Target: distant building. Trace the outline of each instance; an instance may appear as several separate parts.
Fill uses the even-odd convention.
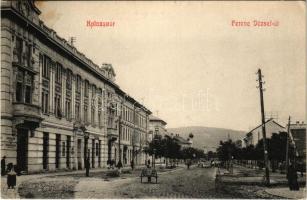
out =
[[[191,147],[192,143],[191,140],[187,139],[182,138],[184,137],[179,136],[179,134],[176,134],[174,137],[174,138],[181,147],[182,148],[184,148]]]
[[[162,137],[163,138],[167,133],[166,127],[167,123],[163,120],[155,116],[151,115],[149,117],[149,123],[148,127],[149,133],[148,131],[148,136],[147,140],[149,144],[153,139],[154,139],[155,135],[161,135]],[[162,163],[166,161],[166,159],[164,158],[156,158],[155,161],[156,165],[158,163]],[[153,157],[148,157],[148,161],[149,159],[152,164],[153,162]]]
[[[262,126],[260,123],[260,125],[251,130],[247,133],[245,138],[243,139],[244,143],[244,146],[248,146],[252,145],[256,146],[263,136],[262,135]],[[266,138],[270,138],[271,137],[273,133],[277,133],[286,131],[285,127],[276,122],[271,118],[265,122],[266,134]]]
[[[291,141],[295,148],[297,156],[305,162],[306,162],[306,125],[303,121],[302,123],[296,122],[296,124],[290,124],[290,133]]]
[[[152,140],[154,137],[154,135],[161,135],[163,138],[167,131],[165,126],[168,124],[165,121],[155,116],[151,115],[149,117],[149,127],[148,142],[152,141]]]

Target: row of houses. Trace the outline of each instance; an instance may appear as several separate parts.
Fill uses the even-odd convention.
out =
[[[297,156],[301,158],[305,161],[306,159],[306,123],[297,121],[296,123],[293,123],[289,125],[289,138],[290,144],[294,146],[296,151]],[[247,132],[244,138],[241,140],[236,141],[237,146],[244,147],[250,146],[251,145],[256,146],[261,139],[263,138],[262,131],[262,124],[261,124]],[[287,132],[288,130],[288,125],[286,126],[281,125],[272,118],[270,118],[265,122],[266,134],[266,138],[271,138],[272,134],[274,133]]]
[[[8,163],[12,163],[25,172],[39,172],[66,169],[83,169],[85,165],[85,159],[89,157],[92,168],[105,167],[114,160],[117,164],[120,160],[124,166],[129,165],[132,160],[137,164],[144,164],[148,157],[143,150],[148,144],[156,132],[162,133],[165,129],[159,126],[156,130],[156,120],[150,120],[151,111],[120,88],[115,81],[116,74],[112,64],[98,65],[94,63],[70,43],[61,37],[53,30],[46,26],[39,16],[41,12],[35,5],[34,0],[24,1],[3,1],[1,3],[1,139],[1,155],[6,157]]]

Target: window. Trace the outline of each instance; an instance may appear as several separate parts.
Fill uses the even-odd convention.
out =
[[[23,100],[23,72],[19,70],[18,71],[17,76],[16,91],[16,101],[18,102],[22,102]]]
[[[64,153],[66,153],[65,142],[62,142],[62,156],[63,156],[67,155]]]
[[[26,43],[25,50],[25,62],[24,62],[26,67],[32,68],[30,67],[32,67],[31,60],[32,52],[32,48],[30,44],[28,43]]]
[[[54,107],[54,111],[55,117],[60,118],[62,117],[61,101],[62,93],[62,65],[58,63],[56,63],[55,68],[55,85],[54,90],[55,88]]]
[[[55,96],[54,102],[55,106],[54,109],[55,109],[54,111],[55,115],[57,118],[61,118],[62,117],[61,106],[61,96],[57,94]]]
[[[32,88],[33,76],[29,74],[26,73],[25,76],[25,103],[31,103],[32,99]]]
[[[92,125],[95,125],[95,111],[94,107],[92,107],[91,116],[91,121]]]
[[[99,156],[99,145],[100,144],[96,143],[96,156]]]
[[[80,113],[81,109],[80,111],[81,107],[80,109],[81,92],[81,79],[80,75],[77,75],[76,78],[76,87],[75,92],[76,96],[75,109],[75,119],[78,121],[82,120],[81,119]]]
[[[95,100],[96,96],[96,87],[94,84],[92,87],[92,97],[91,112],[91,121],[92,125],[96,126],[94,125],[96,125],[95,122],[95,102],[96,98]]]
[[[49,57],[45,56],[44,55],[43,67],[42,74],[43,78],[48,79],[49,81],[50,77],[51,61],[51,59]]]
[[[55,82],[61,85],[62,81],[62,65],[58,63],[56,65],[55,78]]]
[[[84,122],[87,123],[88,123],[88,106],[86,105],[84,105]]]
[[[101,129],[102,126],[101,117],[101,111],[99,111],[98,114],[98,125]]]
[[[89,88],[89,83],[86,79],[84,82],[84,121],[87,125],[88,121],[88,104]]]
[[[86,79],[85,81],[84,90],[84,96],[87,97],[88,97],[89,93],[89,83]]]
[[[43,76],[42,83],[42,100],[41,104],[42,112],[45,114],[49,114],[49,94],[50,76],[51,62],[50,58],[44,55],[40,55],[40,62],[42,70],[42,78]]]
[[[71,111],[72,107],[71,109],[72,103],[71,105],[72,100],[71,102],[72,92],[72,71],[68,69],[66,71],[66,95],[65,108],[65,112],[66,118],[67,120],[71,120],[72,114],[71,116]]]
[[[80,104],[81,103],[77,102],[75,104],[75,117],[76,121],[80,121]]]
[[[101,129],[102,125],[102,121],[101,117],[102,109],[102,90],[100,87],[98,91],[99,95],[98,93],[98,125]]]
[[[65,109],[65,111],[67,120],[71,120],[71,103],[70,99],[66,99],[65,106],[66,111]]]
[[[19,69],[18,70],[17,74],[16,89],[15,94],[16,98],[15,98],[17,102],[31,103],[32,101],[33,80],[33,75],[28,73],[29,72]]]
[[[43,89],[42,94],[42,111],[44,114],[48,114],[49,108],[48,109],[49,101],[49,92]]]
[[[76,92],[79,93],[81,92],[81,79],[80,75],[77,75],[76,82]]]
[[[16,62],[19,64],[23,63],[21,62],[22,60],[23,44],[23,42],[21,38],[17,37],[16,38],[16,42],[14,52],[15,50],[16,56]]]
[[[66,88],[70,90],[71,90],[72,86],[71,88],[72,84],[72,74],[71,70],[68,69],[66,75],[67,76],[66,79]]]

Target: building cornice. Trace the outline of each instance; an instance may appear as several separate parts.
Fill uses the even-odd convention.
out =
[[[68,44],[66,40],[58,36],[54,30],[50,29],[41,21],[39,26],[22,15],[12,7],[1,7],[1,19],[7,16],[11,16],[9,20],[14,20],[15,22],[31,31],[36,34],[38,38],[50,44],[54,47],[60,50],[61,55],[62,54],[70,60],[75,63],[80,67],[87,71],[92,73],[98,78],[109,85],[114,88],[118,88],[118,85],[113,82],[109,81],[101,72],[97,71],[100,70],[98,65],[95,64],[83,54],[79,52],[76,48]]]
[[[38,25],[25,17],[19,13],[16,9],[10,6],[1,6],[1,18],[7,17],[11,20],[13,20],[21,26],[25,27],[26,29],[31,31],[39,38],[43,41],[49,44],[56,49],[58,49],[60,53],[65,57],[70,60],[78,66],[83,69],[89,72],[102,81],[106,84],[110,86],[115,89],[116,93],[122,96],[128,96],[127,100],[131,101],[132,103],[136,103],[136,106],[143,108],[146,113],[150,115],[151,111],[138,102],[133,98],[129,96],[115,83],[104,76],[100,70],[99,66],[94,63],[82,53],[78,51],[75,47],[71,46],[66,40],[58,36],[55,31],[49,28],[40,20]]]

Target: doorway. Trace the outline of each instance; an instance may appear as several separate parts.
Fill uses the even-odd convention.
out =
[[[48,153],[49,155],[49,133],[45,132],[43,134],[43,169],[48,170],[49,158]]]
[[[69,170],[70,166],[70,155],[71,141],[71,136],[67,136],[67,146],[66,161],[66,166]]]
[[[27,171],[28,169],[28,130],[26,129],[17,129],[17,165],[20,171]]]
[[[92,139],[92,168],[95,168],[95,139]]]
[[[76,141],[78,141],[77,144],[77,153],[78,167],[79,170],[82,169],[82,165],[81,152],[81,141],[83,140],[79,139]]]
[[[84,166],[86,166],[86,159],[88,157],[90,159],[90,157],[87,156],[89,156],[91,155],[88,155],[88,138],[85,138],[84,141]]]
[[[59,168],[60,164],[60,148],[61,136],[60,134],[56,134],[56,155],[55,164],[57,169]]]

